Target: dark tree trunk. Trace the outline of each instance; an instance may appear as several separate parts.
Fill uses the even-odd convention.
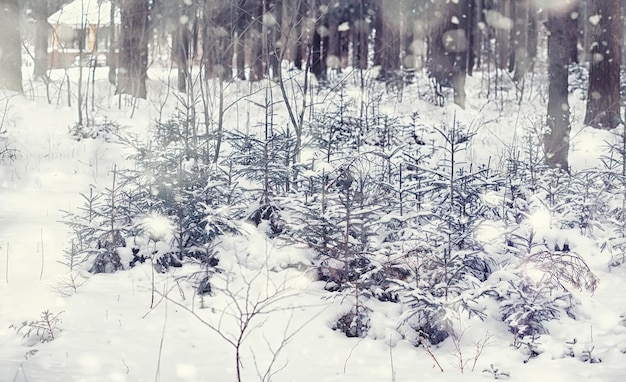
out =
[[[438,13],[442,14],[444,22],[437,23],[431,31],[430,36],[428,64],[429,73],[440,86],[452,87],[454,91],[454,102],[463,108],[465,107],[465,80],[467,72],[469,44],[467,18],[468,10],[468,0],[459,0],[455,3],[440,4],[441,9]]]
[[[321,83],[326,80],[328,49],[329,40],[328,31],[328,24],[325,17],[319,15],[317,7],[317,1],[312,1],[311,8],[309,11],[309,18],[311,21],[311,41],[310,56],[311,54],[310,70]]]
[[[245,32],[249,24],[249,15],[246,14],[246,0],[238,0],[236,10],[236,37],[235,50],[237,74],[237,78],[245,81]]]
[[[356,11],[355,18],[352,22],[351,28],[350,30],[352,38],[353,56],[353,66],[357,69],[367,69],[368,65],[368,61],[369,25],[366,18],[367,12],[366,4],[364,0],[360,0],[356,6]]]
[[[308,52],[307,51],[309,47],[309,34],[307,30],[306,19],[306,0],[293,0],[293,9],[296,13],[294,17],[295,23],[294,28],[293,59],[294,67],[300,70],[303,69]]]
[[[318,79],[323,79],[325,76],[325,66],[322,59],[323,54],[322,37],[316,30],[312,31],[311,52],[311,63],[310,72],[314,74]]]
[[[183,23],[179,22],[173,36],[173,43],[172,47],[174,59],[177,66],[178,90],[181,92],[187,92],[187,83],[189,72],[189,62],[191,46],[190,33],[188,24],[190,21],[188,9],[183,9],[180,15],[181,20],[185,17],[187,17],[188,23]]]
[[[513,47],[514,67],[515,71],[513,77],[513,81],[520,81],[528,71],[530,66],[529,63],[528,34],[530,6],[528,0],[515,0],[513,4],[514,10],[514,22],[512,40]]]
[[[328,36],[327,59],[327,66],[332,70],[337,70],[341,68],[340,47],[339,20],[338,15],[331,13],[328,17]]]
[[[265,14],[267,19],[265,24],[267,29],[266,34],[267,61],[271,72],[272,77],[275,81],[279,78],[280,62],[281,53],[279,47],[281,36],[281,30],[280,23],[282,19],[282,9],[283,11],[282,1],[274,0],[265,0],[266,4]]]
[[[474,68],[477,63],[477,58],[480,54],[480,50],[479,46],[480,42],[479,35],[480,31],[478,22],[479,18],[477,18],[478,14],[476,9],[482,9],[479,4],[481,0],[467,0],[465,15],[466,21],[465,29],[468,42],[467,59],[466,69],[467,75],[472,76]]]
[[[598,128],[609,129],[615,128],[620,122],[620,74],[622,23],[621,17],[621,0],[604,0],[592,2],[593,14],[601,17],[599,21],[595,26],[594,41],[591,45],[589,85],[585,120],[585,124]]]
[[[568,159],[570,126],[570,112],[568,100],[568,67],[571,60],[571,48],[577,42],[570,39],[572,29],[576,30],[576,21],[571,18],[571,10],[563,10],[559,11],[552,11],[548,18],[547,27],[549,32],[548,39],[548,57],[549,63],[548,70],[549,78],[547,116],[547,125],[548,131],[544,137],[545,163],[552,168],[558,168],[568,171],[569,167]]]
[[[511,45],[511,28],[501,27],[496,27],[496,41],[498,49],[498,59],[497,64],[499,69],[510,69],[510,62],[512,54]],[[510,20],[511,16],[511,0],[497,0],[497,8],[501,15]]]
[[[260,81],[264,76],[264,57],[265,55],[263,51],[264,40],[267,36],[263,33],[265,29],[263,25],[263,1],[259,1],[258,3],[251,7],[248,11],[253,17],[246,41],[249,47],[250,61],[250,72],[249,81]]]
[[[238,13],[234,6],[230,3],[218,3],[218,7],[212,7],[210,3],[205,3],[203,15],[204,22],[203,31],[203,60],[205,67],[205,73],[208,78],[219,78],[223,80],[228,80],[232,78],[233,72],[233,57],[237,39],[237,34],[238,28],[237,23]],[[242,74],[244,64],[242,60],[241,69]],[[243,58],[244,54],[242,49],[241,56]]]
[[[400,12],[400,5],[397,0],[381,0],[375,3],[376,9],[376,15],[374,23],[374,27],[376,31],[374,45],[374,66],[380,66],[379,79],[385,79],[388,75],[392,75],[400,70],[400,58],[401,28],[400,21],[402,16]]]
[[[116,94],[128,94],[134,97],[146,99],[147,57],[148,59],[148,33],[147,26],[149,9],[147,0],[121,0],[120,6],[121,12],[121,23],[120,68],[118,74],[118,84]]]
[[[19,9],[18,0],[0,0],[0,88],[19,92],[23,92],[21,68],[21,44],[19,20]]]
[[[532,6],[529,12],[529,15],[527,44],[528,48],[528,59],[529,71],[533,72],[536,58],[537,58],[538,44],[539,33],[537,12]]]
[[[116,40],[115,28],[115,19],[117,0],[111,0],[110,15],[111,24],[110,25],[109,43],[108,50],[107,61],[109,69],[108,76],[108,80],[112,85],[116,85],[117,79],[117,57],[116,52],[118,44]]]

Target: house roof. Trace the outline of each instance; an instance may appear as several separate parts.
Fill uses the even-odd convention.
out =
[[[87,25],[96,25],[105,26],[110,25],[110,10],[111,5],[110,1],[104,0],[77,0],[65,5],[58,11],[48,18],[48,22],[53,25],[56,24],[62,24],[70,26],[74,28],[80,28]],[[118,8],[115,17],[115,22],[119,23],[120,16]]]

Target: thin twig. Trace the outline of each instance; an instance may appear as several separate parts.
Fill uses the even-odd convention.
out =
[[[7,242],[6,255],[6,263],[5,274],[5,278],[7,285],[9,282],[9,242]]]
[[[42,280],[44,272],[44,249],[43,234],[43,230],[41,227],[40,231],[40,235],[41,255],[41,265],[40,276],[40,280]]]
[[[166,298],[165,305],[165,313],[163,325],[162,332],[160,340],[158,355],[157,363],[157,367],[155,377],[155,382],[159,381],[160,379],[160,372],[161,360],[163,348],[165,333],[167,321],[167,313],[168,311],[167,300]]]
[[[352,355],[352,354],[355,349],[363,340],[364,339],[360,339],[351,349],[345,361],[344,362],[343,372],[345,375],[347,368],[347,364]]]
[[[435,363],[442,373],[445,370],[443,369],[438,361],[435,356],[430,349],[423,338],[420,339],[420,344],[422,344],[425,350]]]

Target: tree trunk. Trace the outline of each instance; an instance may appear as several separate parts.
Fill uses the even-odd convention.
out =
[[[263,32],[265,29],[263,25],[264,2],[261,1],[249,9],[248,13],[254,16],[253,17],[246,41],[249,47],[249,51],[250,63],[249,61],[250,72],[249,81],[260,81],[264,76],[264,62],[263,41],[266,37]]]
[[[0,37],[0,69],[0,88],[19,92],[23,92],[21,66],[21,42],[19,20],[19,9],[18,0],[0,0]]]
[[[281,28],[280,23],[282,19],[282,12],[283,8],[282,1],[274,0],[266,0],[266,7],[264,17],[267,30],[266,41],[267,47],[268,65],[271,72],[272,79],[277,80],[279,76],[280,64],[280,58],[282,54],[280,52],[281,48],[279,47],[281,38]]]
[[[134,97],[146,99],[147,57],[148,59],[148,32],[147,28],[148,16],[148,1],[144,0],[121,0],[120,4],[121,14],[121,25],[120,68],[118,74],[118,84],[116,94],[128,94]]]
[[[337,70],[341,69],[340,46],[339,19],[337,14],[332,13],[328,15],[328,36],[327,59],[327,66],[332,70]]]
[[[203,31],[203,60],[205,67],[205,71],[207,78],[219,78],[222,80],[231,80],[233,73],[233,56],[237,45],[238,17],[238,12],[231,3],[219,3],[219,7],[212,7],[210,3],[205,3],[203,15],[204,22]],[[242,74],[244,64],[242,60],[241,69]],[[244,54],[242,49],[241,56],[243,58]]]
[[[310,50],[311,59],[310,66],[310,70],[316,77],[319,82],[324,82],[326,79],[328,48],[329,41],[328,32],[328,26],[327,22],[322,20],[323,17],[319,14],[317,7],[317,1],[312,1],[311,8],[309,11],[311,47]]]
[[[434,13],[441,13],[443,22],[437,23],[430,32],[428,67],[430,74],[440,86],[453,87],[454,91],[454,102],[463,108],[465,107],[465,78],[467,73],[469,45],[467,17],[469,11],[468,4],[469,0],[459,0],[455,3],[440,4],[441,9]]]
[[[115,28],[115,20],[116,8],[117,0],[111,0],[110,15],[111,24],[110,25],[109,41],[108,48],[107,63],[109,68],[108,77],[109,82],[113,85],[116,85],[117,81],[117,57],[116,52],[118,44],[116,40]]]
[[[356,6],[357,10],[356,11],[355,18],[352,23],[350,31],[352,37],[353,57],[353,66],[357,69],[367,69],[368,65],[368,54],[369,32],[369,25],[366,19],[367,11],[364,0],[360,0]]]
[[[598,21],[594,18],[600,15],[600,20],[595,25],[594,41],[591,45],[589,85],[586,112],[584,123],[597,128],[610,129],[615,128],[620,122],[620,75],[622,26],[621,13],[621,0],[600,0],[592,2],[593,15],[587,20]]]
[[[238,0],[236,10],[236,22],[235,55],[237,74],[238,79],[245,80],[245,32],[249,23],[249,18],[245,11],[246,0]]]
[[[34,60],[33,77],[36,79],[47,79],[48,71],[49,67],[48,62],[48,39],[51,28],[47,21],[49,11],[48,6],[48,2],[41,0],[33,4],[33,18],[35,22],[35,35]]]
[[[306,66],[309,44],[309,34],[307,30],[306,11],[306,6],[307,0],[291,0],[294,2],[292,10],[296,12],[294,17],[295,21],[294,33],[295,32],[293,47],[293,59],[294,67],[301,70]]]
[[[179,22],[173,36],[173,43],[172,47],[173,53],[177,67],[178,86],[178,90],[183,93],[187,91],[187,81],[189,73],[190,43],[190,33],[187,20],[187,23]],[[188,17],[186,10],[181,13],[181,21],[184,17]]]
[[[376,32],[374,44],[374,66],[380,66],[379,79],[383,80],[389,75],[396,75],[400,69],[401,31],[401,23],[400,4],[395,0],[381,0],[376,3],[376,15],[374,25]]]
[[[568,68],[571,58],[571,46],[576,43],[569,38],[572,28],[576,31],[576,21],[571,18],[571,10],[554,10],[549,14],[547,26],[549,33],[548,37],[549,83],[548,92],[547,121],[548,132],[544,136],[545,163],[552,168],[558,168],[568,171],[569,167],[568,159],[570,126],[570,112],[568,100]]]
[[[528,71],[529,67],[528,39],[529,13],[530,12],[528,0],[515,0],[513,4],[514,10],[513,40],[514,70],[513,81],[520,81]]]

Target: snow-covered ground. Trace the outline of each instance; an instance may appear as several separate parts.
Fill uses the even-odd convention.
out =
[[[623,381],[626,377],[626,302],[620,289],[626,279],[625,267],[608,270],[609,255],[591,249],[583,256],[600,281],[596,293],[574,292],[579,301],[576,321],[566,316],[547,324],[551,334],[540,339],[542,354],[525,363],[527,357],[511,345],[514,337],[500,321],[461,317],[458,323],[461,336],[457,345],[449,339],[438,346],[416,347],[398,337],[392,316],[397,316],[398,304],[377,303],[369,336],[361,339],[347,338],[340,332],[331,330],[332,323],[349,308],[330,298],[308,270],[287,266],[306,262],[307,250],[299,247],[280,247],[255,226],[242,224],[243,235],[226,239],[222,247],[232,252],[219,263],[226,272],[215,276],[215,286],[225,291],[202,301],[183,279],[200,268],[193,264],[156,275],[148,262],[118,273],[93,275],[83,272],[73,274],[81,285],[75,294],[63,295],[71,274],[61,262],[72,237],[62,222],[63,210],[72,210],[82,202],[79,194],[109,186],[112,168],[128,165],[120,145],[99,138],[76,140],[67,133],[76,120],[76,109],[10,94],[0,95],[0,110],[9,102],[3,120],[9,146],[18,150],[15,160],[5,160],[0,167],[0,381],[56,382],[79,381],[236,381],[236,346],[242,323],[251,318],[239,345],[243,381],[424,381],[480,381],[497,378],[518,381]],[[508,147],[536,124],[541,124],[544,111],[539,96],[532,102],[499,104],[479,97],[469,97],[467,111],[451,106],[437,108],[415,98],[407,88],[403,102],[396,102],[393,96],[383,103],[386,111],[405,115],[416,110],[437,126],[455,119],[478,127],[471,155],[478,162],[502,158]],[[97,114],[120,122],[125,132],[141,133],[163,109],[171,111],[173,96],[168,99],[165,81],[151,80],[151,99],[117,109],[117,100],[101,79]],[[601,146],[610,133],[580,127],[584,104],[573,96],[572,167],[577,170],[596,165]],[[35,335],[24,339],[10,326],[38,320],[46,310],[59,319],[53,340],[42,343]],[[468,80],[468,90],[475,95],[481,87],[476,77]],[[247,306],[253,314],[238,313],[237,306]]]

